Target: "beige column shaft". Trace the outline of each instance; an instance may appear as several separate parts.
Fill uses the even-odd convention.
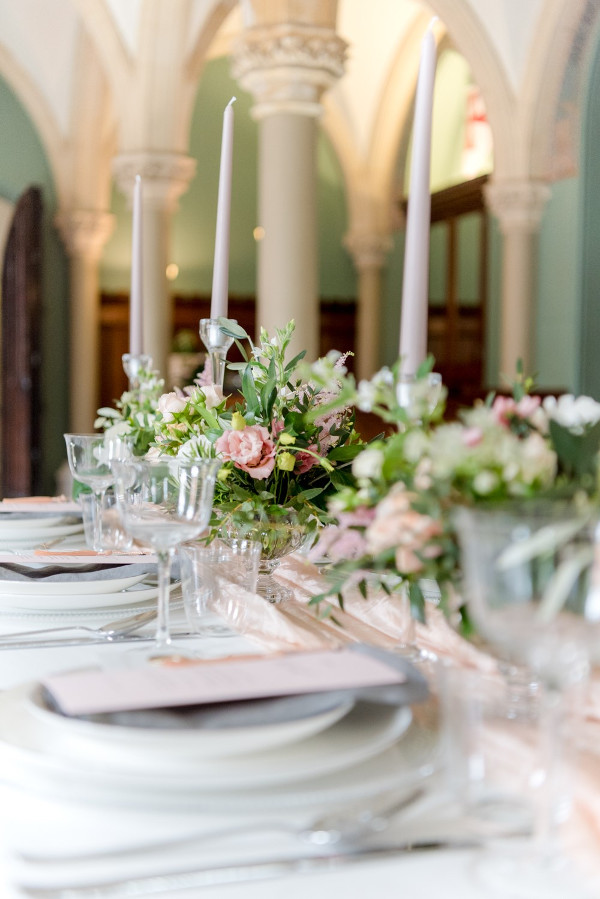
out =
[[[535,367],[535,312],[537,245],[538,232],[544,207],[550,194],[547,184],[526,180],[491,182],[486,188],[486,201],[493,214],[498,218],[503,240],[501,300],[500,374],[513,380],[518,360],[522,360],[525,372],[532,373]]]
[[[308,358],[315,359],[319,353],[319,309],[316,195],[316,127],[314,119],[286,113],[267,117],[260,124],[259,153],[259,223],[264,229],[264,237],[258,242],[257,276],[257,324],[271,333],[292,319],[296,321],[295,350],[306,349]]]
[[[356,349],[355,370],[356,376],[360,379],[370,378],[380,366],[380,337],[379,332],[382,283],[382,271],[386,263],[388,253],[393,245],[390,235],[360,233],[350,234],[345,239],[345,246],[351,254],[358,274],[358,288],[355,345]]]
[[[294,23],[277,21],[275,5],[252,3],[251,23],[234,49],[233,74],[256,100],[252,115],[259,121],[258,223],[264,230],[264,238],[258,243],[257,276],[257,327],[265,327],[271,333],[294,318],[296,329],[293,351],[306,350],[308,359],[315,359],[319,352],[319,306],[317,230],[316,118],[322,113],[321,98],[324,91],[342,75],[346,44],[334,34],[335,4],[330,2],[322,8],[315,3],[302,9],[320,17],[319,24],[299,21],[297,11]]]
[[[99,399],[99,369],[98,365],[99,325],[99,285],[98,266],[103,248],[114,227],[114,217],[106,212],[91,210],[63,210],[56,216],[56,224],[60,232],[70,258],[70,389],[69,430],[76,433],[92,432]]]
[[[113,170],[119,187],[131,204],[136,174],[140,174],[142,181],[142,276],[143,312],[143,351],[153,359],[153,366],[166,379],[168,371],[168,359],[172,336],[172,300],[166,276],[166,267],[169,260],[172,215],[177,207],[177,200],[185,192],[195,171],[196,163],[192,158],[180,154],[144,152],[122,154],[113,161]]]

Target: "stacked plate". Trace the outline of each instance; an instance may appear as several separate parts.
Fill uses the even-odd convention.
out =
[[[83,534],[83,527],[81,516],[73,515],[64,515],[51,513],[33,516],[26,513],[0,513],[0,549],[5,550],[16,549],[14,550],[30,549],[40,546],[47,546],[67,537]]]
[[[220,728],[212,717],[204,724],[195,712],[189,719],[165,720],[159,715],[143,722],[108,716],[98,721],[64,717],[47,702],[39,685],[30,684],[7,691],[0,697],[0,771],[3,778],[22,787],[60,798],[145,808],[163,808],[225,813],[300,808],[363,798],[386,789],[406,785],[430,772],[435,764],[435,736],[414,724],[409,706],[392,706],[343,698],[335,693],[303,697],[302,710],[290,711],[262,725],[264,705],[278,700],[262,700],[244,725]]]
[[[147,563],[109,566],[99,564],[57,565],[38,567],[14,564],[0,565],[0,626],[3,619],[25,616],[38,618],[67,616],[77,618],[117,614],[128,614],[155,603],[158,592],[156,580],[156,566]]]

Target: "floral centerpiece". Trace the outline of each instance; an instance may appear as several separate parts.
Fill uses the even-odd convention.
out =
[[[337,382],[337,396],[396,425],[397,431],[390,438],[372,443],[357,456],[352,465],[357,484],[343,488],[329,503],[339,525],[327,532],[321,548],[335,561],[331,571],[331,593],[341,595],[342,587],[352,578],[365,588],[364,573],[379,575],[381,586],[389,591],[391,582],[408,589],[413,615],[423,620],[425,606],[421,582],[427,578],[435,578],[447,597],[459,576],[459,557],[451,512],[458,505],[498,505],[515,500],[559,498],[580,504],[594,504],[598,493],[598,455],[600,448],[600,404],[588,397],[563,396],[542,398],[531,393],[534,384],[519,373],[511,396],[492,396],[461,412],[458,421],[444,422],[444,393],[432,401],[428,377],[431,361],[418,373],[407,404],[397,369],[385,369],[357,385],[351,375],[338,376],[330,358],[328,371],[319,366],[324,390],[330,382]]]
[[[291,322],[272,337],[262,329],[256,346],[236,322],[223,318],[221,328],[237,342],[245,361],[228,366],[241,372],[240,398],[227,398],[212,384],[198,383],[163,395],[158,399],[153,452],[190,458],[218,457],[223,461],[215,493],[215,514],[213,523],[221,528],[250,526],[256,518],[267,520],[291,514],[308,534],[330,519],[328,500],[338,491],[353,483],[350,465],[364,445],[354,429],[354,410],[347,404],[336,400],[335,409],[329,409],[334,394],[313,379],[302,379],[299,370],[304,351],[288,360],[287,356],[295,325]],[[339,374],[345,373],[342,362],[338,360]]]

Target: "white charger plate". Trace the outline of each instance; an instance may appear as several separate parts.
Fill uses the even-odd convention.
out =
[[[239,803],[241,793],[248,791],[248,798],[257,791],[272,790],[276,793],[295,783],[294,792],[303,792],[305,783],[318,779],[324,784],[331,776],[371,759],[394,745],[410,726],[412,715],[410,708],[360,703],[331,727],[302,741],[268,751],[223,760],[173,759],[167,752],[146,758],[136,746],[111,747],[101,740],[75,741],[72,731],[47,725],[34,710],[31,698],[35,685],[27,684],[7,691],[0,696],[0,777],[16,781],[26,787],[65,796],[145,806],[196,807],[203,797],[214,806],[218,796],[220,805],[226,798]]]
[[[97,578],[65,580],[52,580],[36,579],[10,580],[6,579],[0,580],[0,595],[9,595],[21,597],[27,595],[50,597],[82,596],[92,594],[116,593],[125,590],[142,581],[148,576],[147,571],[133,575],[110,578]]]
[[[92,742],[91,753],[97,751],[98,745],[103,744],[109,754],[116,751],[116,759],[123,751],[140,753],[142,758],[155,757],[154,764],[162,764],[156,757],[168,754],[171,759],[184,759],[193,764],[201,760],[227,759],[273,749],[306,739],[332,726],[350,711],[354,704],[352,700],[341,701],[332,697],[329,703],[326,697],[317,697],[316,711],[308,711],[303,716],[266,724],[229,727],[194,727],[193,724],[162,728],[158,726],[148,727],[99,722],[63,716],[47,706],[40,690],[34,689],[29,696],[33,714],[41,720],[44,726],[68,735],[77,757],[80,751],[87,752]]]
[[[44,612],[50,611],[73,612],[90,609],[107,609],[151,600],[158,596],[158,588],[156,584],[145,586],[141,585],[143,574],[135,584],[126,589],[108,593],[68,593],[64,595],[51,594],[42,596],[29,594],[4,594],[0,596],[0,613],[6,613],[13,614],[21,611]]]

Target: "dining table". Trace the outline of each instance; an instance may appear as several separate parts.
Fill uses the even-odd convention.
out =
[[[153,640],[156,559],[143,548],[99,555],[85,545],[78,503],[63,497],[27,497],[0,503],[0,895],[12,899],[76,899],[158,895],[167,897],[196,896],[218,899],[391,896],[472,899],[501,895],[485,875],[485,859],[490,850],[533,837],[521,819],[487,820],[467,799],[468,767],[458,754],[444,689],[450,670],[494,681],[500,676],[497,661],[482,647],[461,635],[437,605],[435,584],[428,584],[427,621],[411,627],[406,603],[384,591],[348,590],[343,607],[326,616],[310,600],[326,588],[324,564],[299,551],[284,558],[273,575],[291,590],[291,599],[273,604],[231,582],[223,570],[197,633],[190,627],[175,567],[170,607],[174,654],[181,661],[146,673],[159,697],[164,685],[178,693],[192,676],[195,690],[205,674],[220,684],[234,678],[233,697],[247,675],[250,704],[222,702],[210,724],[202,703],[148,702],[149,679],[139,688],[146,698],[141,709],[125,697],[137,673],[132,651]],[[600,896],[600,676],[594,671],[578,695],[578,716],[569,733],[570,812],[560,829],[561,850],[578,887],[568,897]],[[525,771],[535,752],[508,715],[493,750],[507,767]],[[285,687],[290,660],[301,669],[305,692]],[[119,622],[146,611],[149,618],[127,634],[118,633]],[[252,676],[270,678],[271,692],[253,693]],[[73,696],[85,711],[72,714],[60,705]],[[112,690],[105,713],[102,692],[96,706],[92,690]],[[548,865],[548,895],[556,883],[556,869]],[[97,586],[109,570],[122,580]],[[116,628],[113,636],[99,630],[110,622]],[[391,680],[381,685],[380,662]]]

